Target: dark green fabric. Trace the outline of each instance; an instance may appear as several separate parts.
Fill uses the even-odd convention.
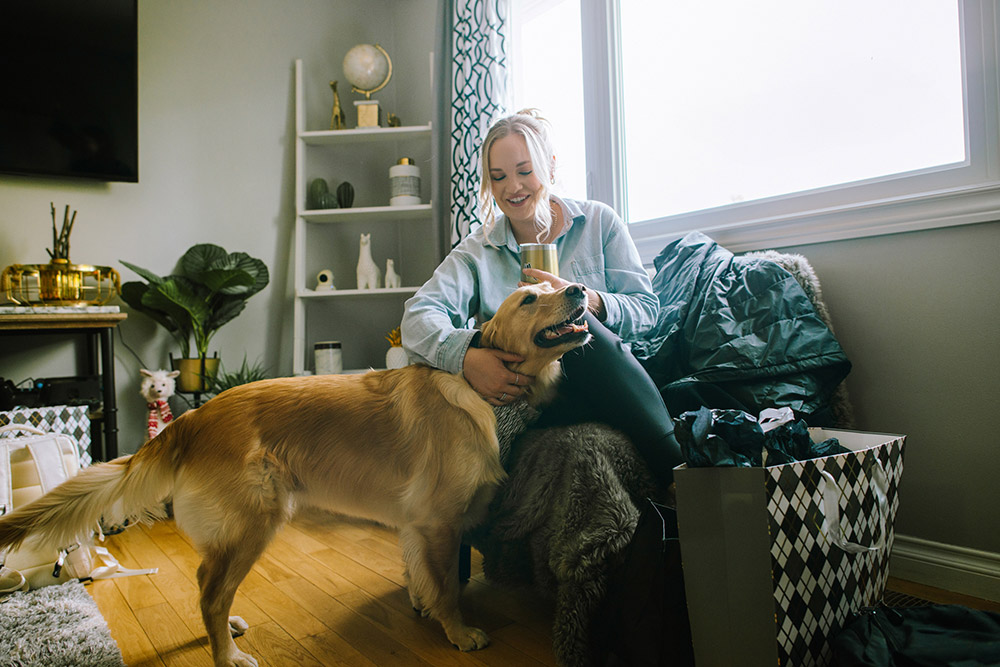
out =
[[[756,414],[765,407],[788,406],[798,413],[813,414],[827,407],[832,393],[852,367],[842,347],[817,312],[803,288],[788,271],[771,261],[738,258],[703,234],[695,232],[667,245],[654,261],[653,289],[660,301],[661,311],[655,331],[633,348],[661,392],[672,415],[703,406],[742,410]]]
[[[832,640],[833,665],[839,667],[935,667],[948,666],[976,667],[1000,665],[1000,614],[972,609],[961,605],[928,605],[930,606],[894,609],[883,607],[862,613]]]
[[[675,419],[675,434],[685,461],[689,467],[760,467],[764,465],[764,452],[767,452],[767,467],[849,452],[850,450],[840,445],[837,438],[830,438],[817,443],[813,441],[805,421],[801,420],[785,423],[765,433],[754,416],[739,410],[712,409],[704,407],[683,413]]]

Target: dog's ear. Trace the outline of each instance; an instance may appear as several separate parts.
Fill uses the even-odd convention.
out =
[[[493,324],[493,319],[491,319],[482,324],[481,329],[480,343],[481,347],[493,348],[496,347],[494,339],[495,337],[496,328]]]
[[[499,313],[498,315],[482,324],[481,328],[480,347],[504,350],[510,352],[520,354],[524,354],[523,346],[518,344],[516,334],[510,331],[510,327],[505,328],[501,326],[498,319]]]

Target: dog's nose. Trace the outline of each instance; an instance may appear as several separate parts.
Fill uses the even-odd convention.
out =
[[[579,284],[572,284],[567,287],[566,294],[573,297],[579,296],[584,293],[586,289],[583,285]]]

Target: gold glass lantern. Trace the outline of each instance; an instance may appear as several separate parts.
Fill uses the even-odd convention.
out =
[[[3,291],[9,301],[22,306],[72,306],[103,305],[110,301],[120,290],[120,276],[112,267],[76,264],[71,264],[68,260],[56,258],[48,264],[15,264],[7,267],[0,277]]]

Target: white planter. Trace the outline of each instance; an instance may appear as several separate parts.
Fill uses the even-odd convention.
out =
[[[408,355],[402,347],[391,347],[387,350],[386,357],[386,369],[395,369],[407,366],[409,363]]]

